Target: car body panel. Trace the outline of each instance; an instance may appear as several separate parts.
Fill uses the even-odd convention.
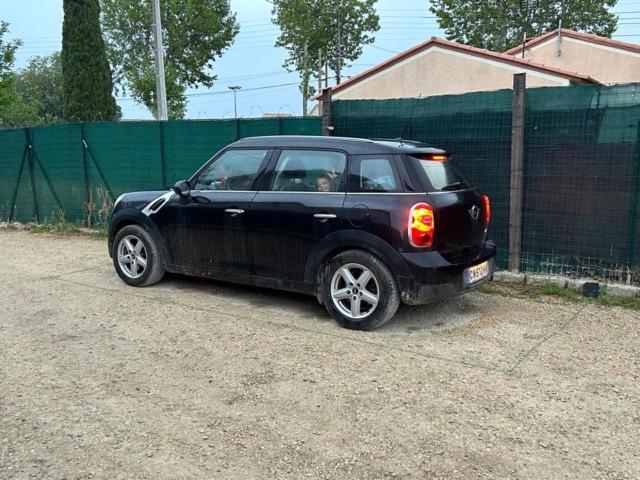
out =
[[[250,274],[292,281],[304,282],[304,270],[307,259],[316,244],[326,236],[336,231],[344,229],[346,224],[343,213],[343,205],[346,193],[294,192],[280,192],[260,191],[255,197],[246,218],[246,228]]]

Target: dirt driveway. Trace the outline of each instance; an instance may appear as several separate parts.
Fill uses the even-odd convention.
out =
[[[340,330],[311,297],[171,277],[153,288],[127,288],[114,273],[103,241],[77,237],[64,238],[0,231],[0,479],[103,479],[422,478],[452,479],[463,478],[640,478],[640,319],[637,312],[552,300],[536,301],[476,293],[428,307],[402,308],[393,323],[372,334]]]

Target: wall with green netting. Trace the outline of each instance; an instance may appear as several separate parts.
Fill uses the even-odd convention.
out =
[[[239,138],[266,135],[319,135],[321,131],[320,118],[302,118],[249,119],[231,120],[68,124],[33,128],[0,130],[0,220],[39,221],[64,215],[68,220],[95,223],[106,218],[113,199],[123,192],[167,188],[178,180],[186,178],[220,149]]]
[[[524,173],[522,251],[522,270],[581,276],[598,276],[617,281],[640,283],[640,84],[626,84],[613,86],[582,86],[527,89],[526,94],[526,115]],[[512,90],[414,99],[337,101],[333,105],[334,135],[375,138],[402,138],[422,141],[444,148],[453,154],[453,160],[479,188],[490,195],[493,205],[493,223],[490,233],[499,246],[498,264],[505,268],[508,256],[508,235],[512,102]]]

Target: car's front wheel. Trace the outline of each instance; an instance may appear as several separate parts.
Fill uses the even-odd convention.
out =
[[[394,277],[385,264],[375,256],[360,250],[350,250],[339,254],[332,259],[327,266],[322,277],[322,288],[323,304],[332,317],[336,319],[341,326],[351,329],[364,330],[373,330],[381,326],[393,317],[397,310],[400,302],[399,294]]]
[[[119,230],[114,239],[112,250],[112,257],[116,271],[122,280],[129,285],[140,287],[151,285],[158,282],[163,278],[165,271],[161,252],[156,242],[146,229],[138,225],[128,225]]]

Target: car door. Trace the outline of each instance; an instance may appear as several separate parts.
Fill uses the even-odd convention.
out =
[[[344,174],[347,156],[341,151],[315,149],[283,149],[274,155],[268,173],[264,178],[263,186],[254,198],[247,219],[247,245],[252,274],[257,276],[297,282],[303,282],[306,260],[316,244],[324,237],[344,227],[342,208],[345,199],[344,186]]]
[[[190,199],[175,199],[166,210],[171,218],[166,221],[168,245],[173,262],[176,266],[234,274],[246,274],[248,270],[248,261],[244,228],[245,224],[245,216],[256,193],[254,185],[260,173],[265,169],[271,151],[267,149],[232,149],[224,152],[202,170],[191,180],[192,186]]]

